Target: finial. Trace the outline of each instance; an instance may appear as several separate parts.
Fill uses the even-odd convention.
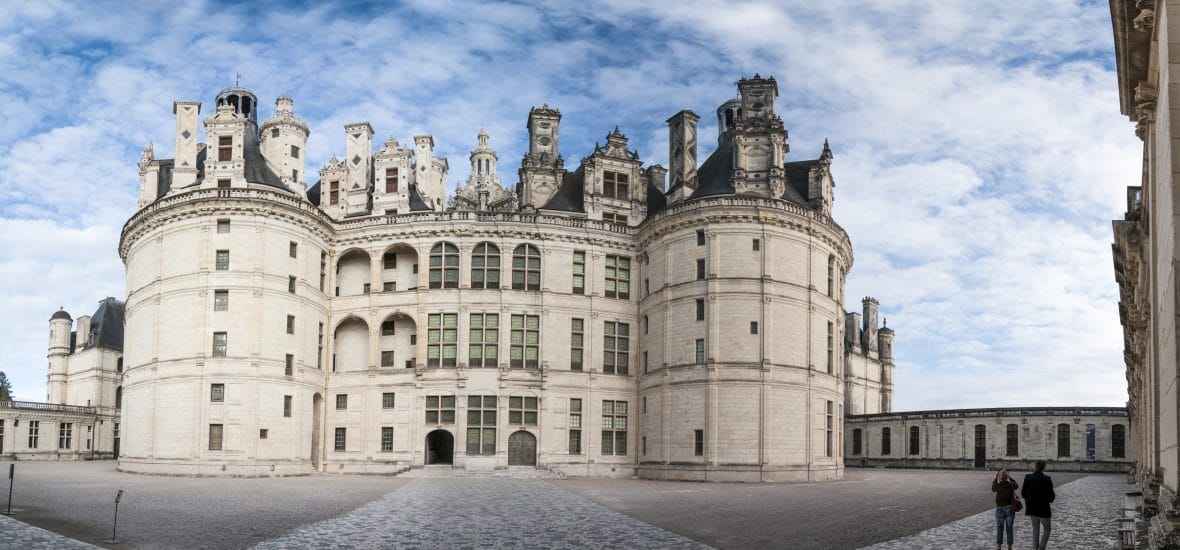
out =
[[[240,86],[241,73],[236,73],[235,87],[236,86]]]
[[[883,317],[883,328],[887,328],[887,317]]]

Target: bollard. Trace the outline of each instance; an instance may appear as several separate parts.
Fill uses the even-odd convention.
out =
[[[9,489],[7,511],[1,513],[5,515],[11,516],[15,514],[11,511],[13,484],[14,482],[14,476],[15,464],[10,464],[9,475],[8,474],[9,482]]]
[[[118,539],[116,534],[117,524],[118,507],[124,490],[119,489],[117,493],[115,500],[114,522],[112,528],[112,536],[109,540],[102,541],[106,544],[120,544],[122,541]]]

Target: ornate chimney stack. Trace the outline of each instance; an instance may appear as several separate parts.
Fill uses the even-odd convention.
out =
[[[669,128],[669,170],[671,186],[674,186],[681,182],[695,186],[697,165],[697,124],[700,117],[689,110],[682,110],[667,120]]]

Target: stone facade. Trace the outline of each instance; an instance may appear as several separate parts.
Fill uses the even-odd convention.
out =
[[[1031,471],[1036,460],[1046,460],[1050,471],[1070,471],[1127,472],[1132,467],[1136,454],[1126,409],[1092,407],[1088,408],[1043,407],[1039,408],[1000,408],[922,411],[848,416],[845,426],[845,463],[850,466],[971,469],[978,468]]]
[[[774,109],[778,89],[774,79],[755,76],[738,82],[739,98],[720,107],[718,149],[697,167],[696,114],[684,110],[669,120],[672,172],[643,163],[618,127],[571,172],[558,149],[561,112],[545,105],[528,113],[529,144],[514,191],[502,186],[490,137],[481,131],[466,184],[446,201],[447,159],[435,156],[432,136],[415,136],[412,148],[391,139],[373,153],[369,123],[346,124],[344,160],[332,158],[309,189],[303,183],[303,148],[310,131],[281,97],[274,116],[257,127],[257,98],[243,87],[224,90],[205,124],[206,143],[196,142],[199,102],[177,102],[176,157],[159,160],[149,146],[140,160],[141,208],[125,225],[119,249],[127,274],[126,363],[120,469],[135,472],[208,475],[290,475],[316,471],[388,473],[435,463],[475,470],[534,465],[571,475],[639,476],[664,479],[759,480],[838,479],[843,472],[841,419],[850,393],[865,412],[889,411],[892,331],[875,327],[876,302],[865,300],[866,324],[852,323],[843,308],[844,280],[853,260],[849,238],[831,217],[832,154],[826,143],[817,159],[784,163],[787,133]]]
[[[1179,383],[1177,332],[1180,325],[1176,279],[1180,270],[1176,249],[1180,228],[1177,224],[1177,154],[1175,122],[1180,116],[1180,90],[1172,80],[1180,75],[1174,55],[1180,45],[1180,3],[1173,1],[1111,0],[1121,112],[1135,122],[1135,134],[1144,141],[1141,180],[1127,189],[1127,209],[1123,219],[1114,221],[1114,270],[1120,293],[1120,316],[1124,330],[1124,351],[1130,400],[1129,405],[1133,436],[1141,451],[1136,471],[1138,485],[1144,492],[1144,514],[1151,526],[1150,540],[1153,547],[1180,548],[1180,462]]]

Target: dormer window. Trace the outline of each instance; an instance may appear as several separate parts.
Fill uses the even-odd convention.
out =
[[[329,204],[334,205],[338,203],[339,193],[339,181],[329,181]]]
[[[220,136],[218,144],[218,161],[230,161],[232,158],[232,136]]]
[[[608,197],[623,200],[629,200],[629,192],[628,188],[629,182],[629,175],[610,171],[605,171],[603,177],[603,194]]]
[[[385,193],[396,193],[398,190],[398,168],[387,168],[385,172]]]

